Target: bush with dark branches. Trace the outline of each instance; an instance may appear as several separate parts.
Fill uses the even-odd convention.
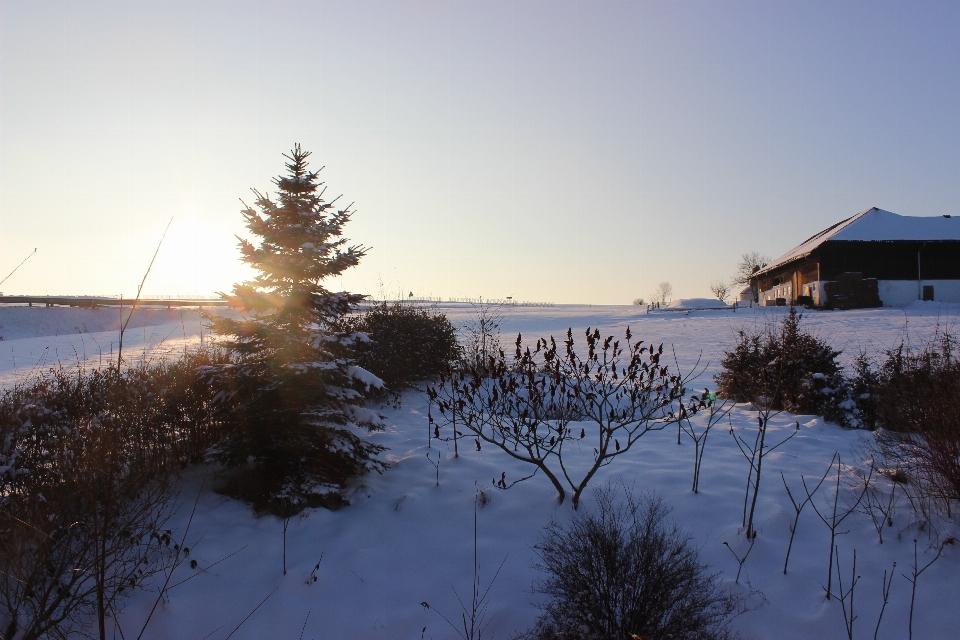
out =
[[[903,486],[914,505],[927,516],[933,511],[952,512],[954,501],[960,499],[960,356],[956,339],[950,333],[939,332],[930,342],[915,350],[902,345],[887,352],[883,361],[877,369],[865,364],[853,384],[862,390],[856,397],[858,411],[866,427],[876,429],[872,443],[874,458],[884,472],[908,480]]]
[[[616,491],[608,486],[595,491],[597,501],[595,513],[575,514],[569,524],[550,523],[535,548],[540,557],[539,567],[548,577],[534,587],[534,591],[548,597],[537,625],[524,636],[529,640],[631,640],[637,638],[672,638],[676,640],[711,640],[731,637],[728,627],[730,619],[743,607],[740,597],[724,589],[717,574],[710,573],[681,529],[667,520],[669,510],[658,495],[646,495],[636,500],[628,489],[623,499],[617,499]]]
[[[482,442],[498,447],[509,456],[532,465],[533,471],[527,477],[494,479],[494,485],[503,490],[542,471],[555,488],[561,503],[569,489],[575,509],[582,493],[596,472],[630,449],[648,432],[661,430],[676,420],[687,379],[661,362],[663,348],[635,341],[628,327],[623,341],[601,337],[599,330],[587,329],[585,354],[578,352],[570,329],[562,349],[553,340],[538,340],[534,348],[524,347],[518,334],[514,358],[508,358],[501,349],[482,362],[447,372],[436,386],[428,388],[428,394],[446,424],[442,425],[430,414],[436,437],[442,437],[441,426],[450,425],[458,437],[464,432],[472,436],[479,451]],[[704,399],[695,396],[684,410],[694,412],[706,407]],[[584,464],[575,461],[582,456]]]
[[[750,402],[760,407],[800,414],[815,414],[844,425],[849,425],[849,394],[841,366],[836,359],[842,354],[819,337],[814,335],[801,326],[802,315],[792,307],[780,323],[772,323],[757,331],[739,330],[737,343],[732,351],[726,352],[721,362],[722,369],[715,377],[720,395],[738,402]]]
[[[125,595],[142,584],[158,569],[171,534],[165,527],[175,501],[168,479],[189,463],[202,461],[205,452],[223,437],[223,425],[214,399],[218,391],[204,380],[203,369],[227,361],[226,353],[208,349],[186,355],[178,361],[144,364],[118,372],[115,366],[87,372],[58,371],[7,391],[0,398],[0,638],[62,637],[94,618],[101,638],[105,637],[107,617],[115,617]]]
[[[356,359],[358,364],[384,381],[386,390],[396,395],[415,383],[434,378],[458,359],[460,350],[457,340],[457,332],[444,313],[415,305],[396,302],[392,304],[382,301],[375,304],[361,313],[345,319],[346,328],[349,332],[366,334],[370,339],[356,342]]]

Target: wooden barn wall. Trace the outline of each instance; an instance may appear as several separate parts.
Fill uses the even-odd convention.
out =
[[[793,287],[794,295],[799,295],[803,284],[817,281],[819,272],[818,263],[816,259],[812,257],[802,263],[793,263],[772,272],[759,280],[759,291],[767,291],[778,284],[791,283]]]
[[[816,253],[820,261],[821,280],[833,280],[843,272],[862,272],[864,277],[882,280],[916,280],[918,276],[917,252],[924,243],[907,241],[887,242],[868,242],[830,241],[819,247]],[[960,279],[960,242],[956,241],[927,242],[921,252],[922,279]]]
[[[839,274],[847,272],[861,272],[864,278],[872,278],[880,280],[918,280],[917,252],[924,243],[911,241],[877,242],[829,241],[822,245],[803,261],[786,265],[760,278],[759,283],[760,291],[765,291],[780,283],[791,282],[798,295],[803,284],[819,280],[835,280]],[[932,241],[926,243],[921,252],[922,279],[927,280],[939,280],[960,279],[960,241]]]

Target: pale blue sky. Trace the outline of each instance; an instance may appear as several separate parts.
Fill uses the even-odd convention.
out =
[[[337,285],[363,293],[413,291],[420,295],[505,297],[559,302],[626,303],[668,279],[679,297],[709,296],[708,282],[731,273],[740,253],[755,250],[776,256],[828,225],[873,205],[905,215],[960,214],[960,4],[953,2],[579,2],[480,1],[242,2],[184,1],[62,2],[0,0],[0,279],[36,246],[40,251],[0,289],[11,293],[134,293],[167,220],[175,219],[146,288],[152,293],[189,294],[226,290],[243,275],[232,234],[242,232],[239,200],[253,187],[267,190],[294,141],[313,151],[332,192],[357,203],[346,236],[372,248],[364,261]]]

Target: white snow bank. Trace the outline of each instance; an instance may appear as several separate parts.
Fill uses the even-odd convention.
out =
[[[0,306],[0,339],[5,340],[74,334],[119,331],[122,322],[126,321],[130,309],[124,309],[122,315],[118,308],[87,309],[70,307],[18,306]],[[192,308],[172,309],[138,308],[134,313],[127,328],[130,331],[146,327],[168,324],[198,325],[201,321],[200,311]],[[230,312],[221,308],[211,308],[203,310],[219,314]]]
[[[731,308],[726,303],[715,298],[688,298],[674,300],[667,305],[667,308],[678,309],[703,309],[726,308]]]

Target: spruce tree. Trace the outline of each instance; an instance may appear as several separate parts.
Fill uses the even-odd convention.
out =
[[[343,330],[345,317],[364,297],[356,294],[328,291],[322,283],[357,264],[367,250],[344,239],[343,228],[354,212],[324,198],[325,186],[308,166],[309,153],[296,145],[287,158],[288,175],[275,178],[276,200],[254,189],[255,203],[242,209],[246,225],[255,243],[238,237],[242,260],[258,272],[251,280],[235,285],[232,295],[225,296],[241,316],[213,318],[212,327],[221,337],[221,343],[235,354],[235,362],[215,371],[223,386],[231,434],[213,456],[229,466],[243,468],[226,488],[226,492],[254,503],[254,507],[288,515],[308,506],[335,506],[343,501],[340,490],[347,479],[370,468],[383,468],[375,456],[382,448],[363,440],[364,429],[377,428],[378,415],[361,407],[364,388],[383,383],[351,361],[352,345],[365,336]]]

